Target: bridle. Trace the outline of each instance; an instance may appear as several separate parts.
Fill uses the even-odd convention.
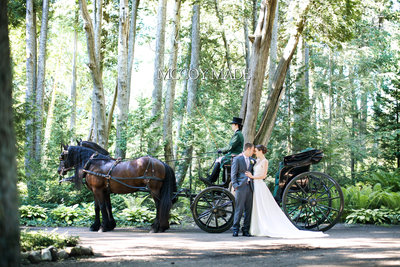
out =
[[[68,150],[63,150],[59,158],[60,162],[62,162],[62,167],[61,167],[59,175],[60,175],[60,180],[61,182],[63,175],[64,177],[64,173],[66,173],[75,168],[73,167],[75,166],[67,167],[69,168],[65,168],[65,163],[64,156],[68,156]]]

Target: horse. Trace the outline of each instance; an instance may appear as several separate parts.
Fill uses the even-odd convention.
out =
[[[83,181],[89,190],[93,192],[95,203],[95,221],[90,227],[90,231],[102,231],[104,232],[113,230],[116,226],[112,213],[110,197],[110,193],[121,194],[132,193],[138,191],[146,191],[150,193],[155,203],[156,209],[156,217],[153,223],[151,232],[163,232],[169,228],[169,214],[173,204],[176,200],[173,193],[177,191],[175,175],[171,167],[165,163],[157,159],[148,156],[126,161],[122,161],[100,153],[90,148],[83,146],[73,146],[63,145],[63,150],[60,156],[60,164],[57,172],[62,176],[66,174],[69,170],[75,169],[75,176],[72,177],[77,182]],[[102,221],[100,224],[100,211],[102,215]]]

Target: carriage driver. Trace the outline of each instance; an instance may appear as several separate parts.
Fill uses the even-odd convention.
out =
[[[234,156],[239,154],[243,152],[244,138],[242,132],[241,133],[242,127],[242,118],[234,117],[231,123],[232,130],[235,132],[231,139],[228,146],[218,150],[218,153],[222,153],[226,156],[219,157],[216,161],[212,173],[205,179],[201,177],[199,178],[208,185],[213,185],[217,180],[219,176],[220,172],[224,165],[231,162],[232,155]]]

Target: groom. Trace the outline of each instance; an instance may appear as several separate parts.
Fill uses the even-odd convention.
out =
[[[243,212],[244,214],[244,224],[242,228],[243,236],[250,236],[249,232],[251,216],[253,196],[252,192],[253,184],[252,180],[249,181],[245,173],[247,171],[253,172],[254,161],[251,157],[254,152],[254,145],[250,143],[246,143],[242,154],[234,158],[231,169],[231,177],[232,185],[235,191],[235,210],[233,228],[233,236],[237,237],[239,232],[240,226],[240,222]]]

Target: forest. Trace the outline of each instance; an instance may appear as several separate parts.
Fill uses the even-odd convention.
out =
[[[232,134],[229,123],[233,116],[244,118],[243,133],[246,142],[266,145],[269,168],[267,182],[271,185],[283,157],[310,148],[323,149],[325,157],[315,168],[328,174],[341,184],[345,198],[345,213],[342,221],[368,223],[400,223],[400,2],[396,0],[239,0],[119,0],[11,0],[8,4],[8,25],[11,55],[13,124],[15,129],[18,189],[20,202],[21,223],[27,225],[55,224],[59,223],[87,225],[83,213],[91,207],[92,198],[86,189],[78,190],[68,183],[58,184],[57,171],[61,144],[75,145],[77,140],[90,140],[107,149],[113,157],[130,158],[150,155],[165,161],[174,168],[179,186],[185,186],[200,173],[206,173],[217,155],[216,150],[227,145]],[[115,196],[112,201],[126,215],[120,220],[129,223],[144,223],[150,209],[134,212],[132,208],[148,201],[147,197]],[[175,218],[178,222],[186,204],[178,206]],[[203,187],[202,183],[195,180],[196,187]]]

